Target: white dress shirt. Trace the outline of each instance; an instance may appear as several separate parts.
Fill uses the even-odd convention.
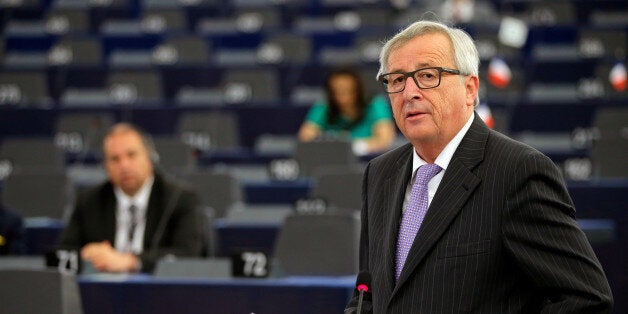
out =
[[[116,219],[115,250],[123,252],[127,252],[130,246],[131,252],[135,254],[139,254],[143,251],[144,234],[146,223],[145,217],[154,179],[151,175],[146,181],[135,196],[131,197],[125,194],[121,189],[116,187],[114,191],[117,200]],[[136,218],[137,224],[134,231],[132,243],[129,243],[129,234],[131,226],[131,213],[129,208],[132,204],[136,206]]]
[[[469,129],[474,119],[474,114],[472,114],[466,123],[456,135],[445,147],[436,159],[434,163],[441,167],[443,169],[428,182],[428,209],[434,196],[454,153]],[[415,178],[415,174],[419,167],[428,163],[420,158],[415,149],[413,149],[413,160],[411,178],[412,178],[408,184],[406,190],[402,212],[405,212],[406,207]]]

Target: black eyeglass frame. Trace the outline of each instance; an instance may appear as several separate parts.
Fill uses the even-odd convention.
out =
[[[411,77],[419,89],[431,89],[440,86],[441,81],[442,77],[442,73],[444,72],[456,75],[463,75],[460,71],[456,69],[447,68],[443,67],[425,67],[409,72],[393,72],[381,74],[378,79],[384,86],[385,92],[389,94],[399,93],[405,90],[406,82],[408,77]],[[438,71],[438,82],[435,86],[427,87],[421,87],[416,79],[415,74],[420,71],[427,70],[430,69],[434,69]],[[402,90],[391,92],[388,91],[388,83],[384,82],[384,77],[391,74],[399,74],[404,76],[404,82]]]

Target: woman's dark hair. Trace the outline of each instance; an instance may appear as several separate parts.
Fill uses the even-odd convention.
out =
[[[331,84],[332,79],[338,76],[349,76],[353,79],[355,83],[356,103],[358,114],[355,120],[351,121],[346,127],[348,129],[358,123],[364,118],[366,106],[367,106],[366,99],[364,92],[365,90],[364,85],[358,73],[354,70],[350,68],[337,68],[328,73],[325,79],[325,89],[327,97],[327,103],[329,108],[327,120],[329,125],[334,125],[338,123],[340,118],[340,110],[332,91]]]

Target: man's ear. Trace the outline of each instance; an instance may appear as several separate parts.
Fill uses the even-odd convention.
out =
[[[466,77],[464,82],[465,86],[466,94],[466,101],[467,105],[472,106],[476,106],[479,102],[478,98],[479,88],[479,77],[470,75]]]

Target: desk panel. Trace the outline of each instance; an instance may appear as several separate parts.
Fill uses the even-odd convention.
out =
[[[176,313],[182,314],[189,313],[234,313],[279,314],[310,313],[314,314],[327,313],[341,313],[350,297],[355,283],[355,276],[339,277],[293,277],[274,279],[202,279],[194,280],[172,279],[157,279],[147,275],[118,276],[104,275],[85,275],[78,278],[84,312],[92,314],[131,313],[143,314]]]

